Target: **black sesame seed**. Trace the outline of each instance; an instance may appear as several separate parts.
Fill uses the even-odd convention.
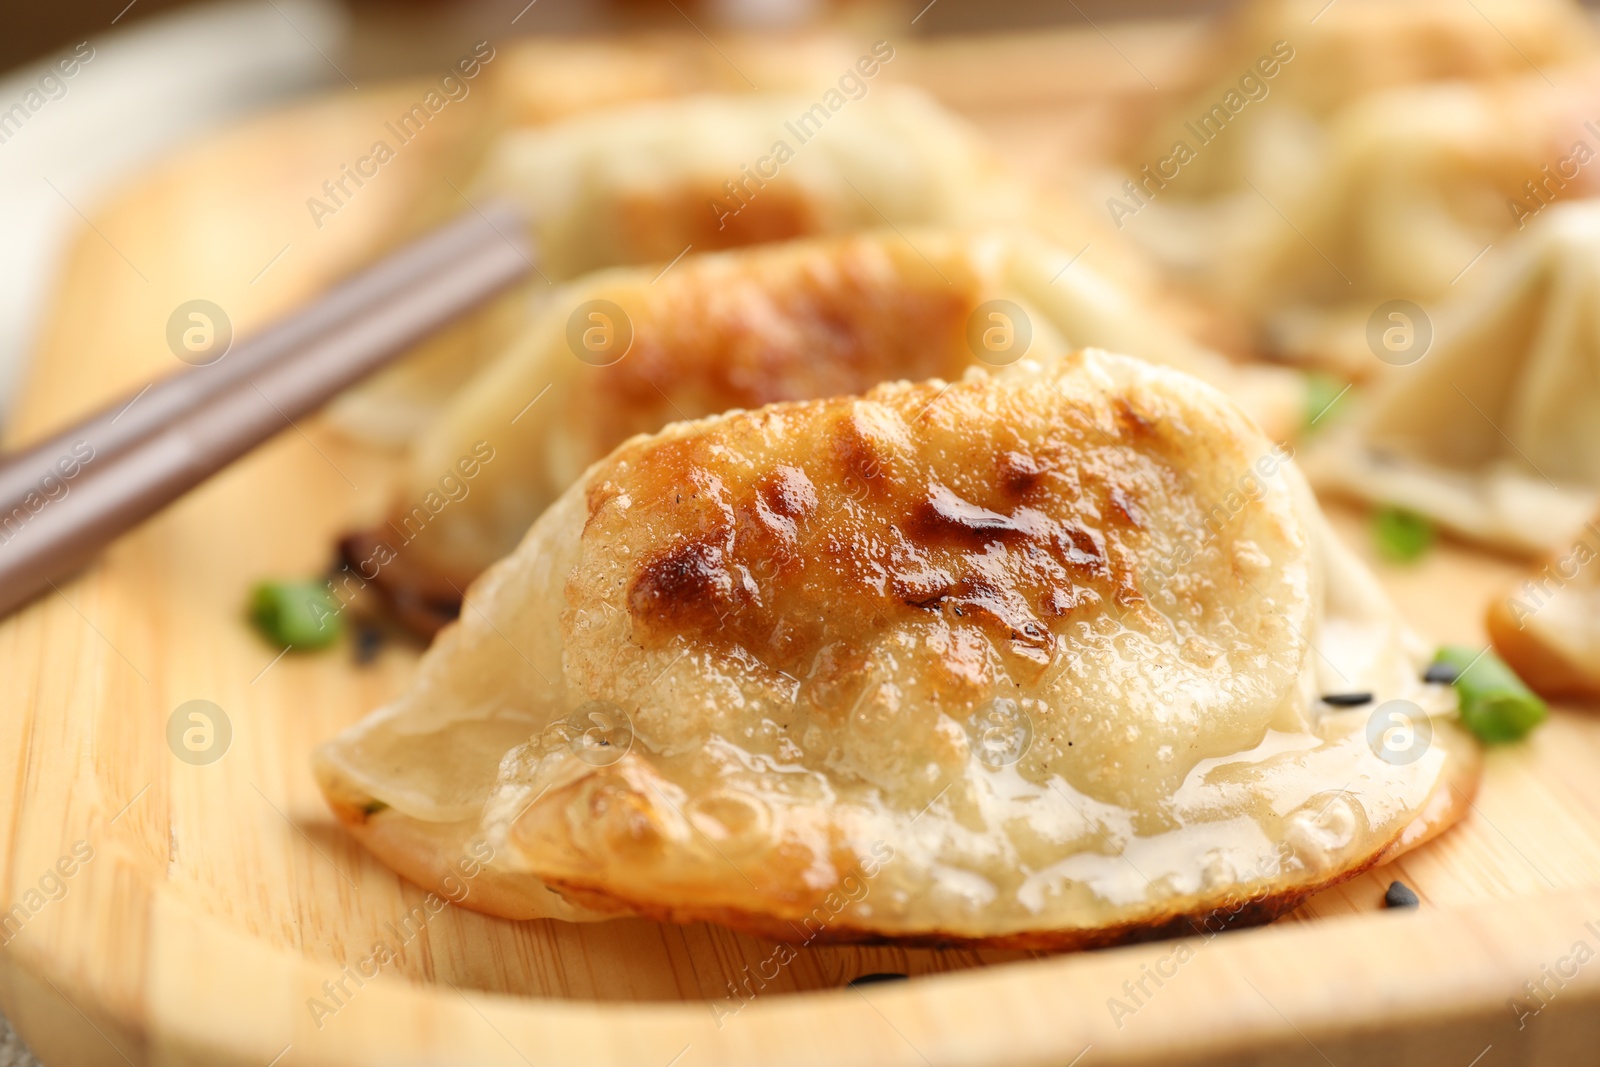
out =
[[[375,626],[363,625],[356,630],[353,652],[357,664],[366,664],[372,662],[377,656],[384,641],[384,636],[381,630]]]
[[[1385,905],[1389,908],[1415,908],[1419,906],[1420,901],[1416,893],[1402,882],[1394,881],[1388,888],[1385,895]]]
[[[1369,692],[1351,692],[1343,693],[1324,694],[1321,699],[1329,705],[1339,707],[1355,707],[1373,702],[1373,695]]]
[[[887,982],[906,980],[908,976],[904,974],[894,973],[870,973],[858,977],[847,983],[848,987],[853,988]]]
[[[1460,672],[1455,665],[1443,662],[1436,662],[1429,665],[1423,676],[1424,682],[1440,684],[1452,684],[1458,679]]]

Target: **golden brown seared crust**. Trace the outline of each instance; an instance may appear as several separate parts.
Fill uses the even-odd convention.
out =
[[[610,502],[626,496],[631,528],[676,532],[633,556],[626,595],[635,640],[647,648],[680,638],[702,647],[749,649],[771,667],[804,678],[826,646],[866,646],[869,633],[926,622],[950,635],[937,665],[949,687],[984,685],[990,647],[1008,648],[1022,671],[1054,661],[1059,632],[1081,610],[1092,619],[1104,605],[1137,613],[1144,603],[1133,561],[1148,532],[1141,499],[1154,490],[1183,496],[1173,463],[1151,458],[1178,446],[1118,396],[1111,406],[1114,421],[1103,425],[1093,400],[1038,404],[1026,393],[978,380],[949,391],[940,383],[876,390],[865,404],[849,397],[796,411],[777,407],[690,437],[645,442],[620,450],[590,483],[590,525],[599,525]],[[741,456],[760,454],[771,475],[748,485]],[[933,410],[941,402],[951,405],[958,432]],[[774,441],[787,441],[788,456],[774,454]],[[836,662],[847,673],[860,665]]]
[[[579,369],[585,378],[573,398],[569,425],[588,435],[587,454],[597,459],[634,434],[654,432],[670,421],[784,401],[859,394],[886,380],[956,378],[974,361],[966,340],[966,322],[978,300],[979,278],[948,255],[940,272],[909,252],[890,254],[879,239],[848,237],[820,243],[804,252],[685,261],[648,288],[642,308],[623,294],[611,293],[627,305],[635,336],[625,358],[612,366]],[[417,634],[430,638],[459,611],[460,595],[474,574],[444,574],[402,550],[370,579],[393,608],[396,619]],[[752,227],[787,227],[784,202],[775,189],[741,213],[746,236],[764,240]],[[395,544],[392,523],[351,534],[341,547],[352,566],[370,557],[379,543]],[[680,233],[663,246],[682,249]],[[587,295],[607,297],[604,287]]]
[[[1496,651],[1529,686],[1547,699],[1600,700],[1600,679],[1573,663],[1558,650],[1541,639],[1537,631],[1519,627],[1506,601],[1503,597],[1494,601],[1487,611],[1486,627]]]
[[[587,475],[582,553],[565,582],[563,663],[591,699],[616,702],[664,758],[628,755],[570,788],[542,791],[508,836],[512,852],[553,883],[589,882],[636,907],[764,909],[740,901],[759,897],[781,916],[812,886],[849,876],[838,842],[872,819],[882,840],[892,841],[945,784],[974,782],[972,743],[944,725],[967,720],[997,693],[1037,703],[1031,743],[1015,773],[1030,789],[1075,773],[1129,808],[1174,789],[1188,771],[1158,754],[1166,740],[1220,756],[1249,749],[1303,668],[1302,633],[1311,610],[1306,538],[1287,488],[1253,501],[1236,523],[1207,515],[1268,444],[1222,396],[1130,359],[1089,352],[1004,376],[881,386],[865,395],[751,410],[626,443]],[[788,805],[780,780],[689,757],[713,715],[718,737],[748,738],[831,796],[828,806]],[[675,788],[691,799],[715,793],[732,816],[713,820],[728,837],[762,842],[737,883],[680,831]],[[981,930],[1050,922],[1013,894],[1019,867],[983,867],[1005,904],[1032,915],[974,925]],[[1115,658],[1083,659],[1098,643],[1109,650],[1136,647],[1163,666],[1117,674],[1115,690],[1096,672]],[[906,863],[902,893],[920,895],[943,871],[927,856]],[[673,667],[675,647],[701,674],[678,678],[666,700],[651,681]],[[771,708],[772,731],[759,735],[728,708]],[[1170,712],[1153,710],[1182,676],[1194,701]],[[1082,814],[1045,793],[1064,823]],[[1168,586],[1158,569],[1167,559],[1184,569]],[[1026,833],[1050,834],[1036,813]],[[700,691],[732,694],[709,707]],[[1010,839],[996,813],[993,840]]]
[[[823,225],[815,203],[789,183],[774,183],[741,206],[737,201],[729,205],[727,190],[696,180],[678,187],[635,192],[620,199],[615,227],[628,244],[623,261],[632,263],[669,262],[689,246],[701,252],[724,250],[805,237],[822,232]],[[723,212],[713,211],[713,203],[725,203]]]
[[[946,256],[942,274],[909,254],[892,251],[876,237],[846,237],[806,247],[684,262],[643,291],[637,310],[629,308],[634,330],[632,347],[619,363],[593,371],[575,398],[582,408],[574,424],[591,426],[591,452],[597,459],[634,434],[654,432],[670,421],[787,401],[861,394],[884,381],[958,377],[974,361],[965,339],[966,322],[978,300],[979,279],[954,256]],[[618,297],[626,309],[630,292]]]

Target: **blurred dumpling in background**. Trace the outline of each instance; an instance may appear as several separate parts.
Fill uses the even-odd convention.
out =
[[[1432,331],[1431,339],[1413,338],[1414,349],[1395,360],[1368,396],[1344,401],[1362,409],[1319,441],[1305,461],[1314,485],[1380,503],[1403,505],[1472,540],[1514,552],[1539,553],[1567,542],[1600,503],[1600,200],[1552,206],[1461,286],[1450,302],[1410,328]]]
[[[1498,653],[1530,687],[1550,699],[1600,700],[1600,513],[1553,548],[1534,570],[1489,605],[1486,627]]]
[[[1554,88],[1538,74],[1492,85],[1446,84],[1374,96],[1350,108],[1335,126],[1337,141],[1323,175],[1284,211],[1296,220],[1294,228],[1279,219],[1239,234],[1238,269],[1230,274],[1230,299],[1246,299],[1265,332],[1265,343],[1276,354],[1335,367],[1357,377],[1379,370],[1365,332],[1374,309],[1392,299],[1408,299],[1430,308],[1451,297],[1457,284],[1502,254],[1507,240],[1528,227],[1551,202],[1600,194],[1600,123],[1600,68],[1589,66],[1554,72],[1562,81]]]
[[[1582,7],[1568,0],[1342,0],[1249,0],[1218,30],[1219,42],[1207,52],[1207,72],[1198,91],[1185,96],[1140,140],[1128,160],[1135,167],[1170,154],[1174,142],[1187,139],[1197,151],[1168,195],[1179,200],[1237,194],[1248,180],[1265,188],[1291,184],[1280,168],[1313,166],[1302,158],[1306,149],[1317,150],[1329,124],[1344,107],[1374,92],[1426,82],[1495,80],[1570,63],[1593,53],[1600,42]],[[1212,135],[1226,134],[1196,145],[1197,133]],[[1224,102],[1231,92],[1240,99]]]
[[[1562,162],[1580,137],[1599,150],[1600,138],[1582,126],[1600,92],[1600,77],[1573,65],[1597,53],[1596,33],[1580,7],[1562,0],[1523,2],[1274,2],[1248,5],[1207,88],[1177,105],[1124,162],[1132,185],[1113,191],[1105,208],[1127,235],[1148,249],[1176,276],[1217,303],[1217,333],[1233,347],[1333,364],[1354,375],[1372,369],[1363,339],[1367,315],[1384,300],[1436,298],[1488,243],[1519,225],[1506,200],[1520,196],[1539,204],[1522,183],[1546,181],[1540,166]],[[1594,178],[1575,173],[1568,197]]]
[[[338,423],[368,440],[406,442],[436,413],[448,394],[536,316],[557,283],[606,266],[653,263],[664,269],[679,256],[760,243],[879,227],[1024,225],[1085,256],[1073,269],[1094,267],[1155,307],[1162,301],[1152,270],[1134,249],[1107,235],[1104,221],[1040,195],[1006,168],[977,132],[916,90],[876,85],[853,66],[855,99],[759,94],[697,96],[604,109],[540,127],[511,130],[498,141],[471,187],[472,200],[506,196],[526,208],[533,231],[540,276],[472,318],[430,340],[412,357],[341,400],[334,409]]]
[[[608,109],[699,94],[819,93],[857,62],[859,47],[838,35],[820,31],[784,37],[782,48],[771,37],[719,33],[716,38],[668,33],[616,37],[518,38],[492,45],[486,42],[475,53],[472,129],[454,148],[452,161],[441,170],[450,180],[420,197],[396,229],[400,233],[423,232],[463,209],[458,183],[469,182],[502,138],[520,130],[542,127]]]
[[[527,330],[461,391],[409,450],[404,484],[388,521],[344,546],[353,562],[393,555],[373,569],[403,618],[426,631],[452,616],[462,588],[488,565],[513,549],[531,522],[592,463],[634,433],[654,432],[669,422],[786,400],[853,394],[894,379],[957,378],[969,367],[1002,366],[1023,357],[1059,355],[1083,344],[1109,345],[1194,374],[1229,392],[1280,440],[1298,424],[1306,406],[1299,377],[1276,368],[1235,366],[1174,330],[1122,289],[1039,237],[918,230],[880,231],[687,258],[663,273],[658,267],[619,269],[588,276],[552,295]],[[470,495],[432,514],[421,504],[460,458],[472,454],[481,441],[495,453],[471,483]]]
[[[760,34],[717,33],[714,41],[697,35],[661,34],[626,37],[557,38],[523,37],[508,43],[493,69],[490,90],[496,98],[496,124],[503,129],[544,125],[599,108],[705,93],[799,92],[825,88],[859,60],[860,46],[831,33],[788,30],[781,38]]]
[[[580,121],[509,133],[498,143],[474,185],[479,194],[512,198],[526,209],[535,233],[541,272],[558,281],[610,266],[668,262],[689,248],[702,252],[885,225],[963,224],[1019,216],[1031,197],[971,128],[916,89],[876,87],[857,77],[856,99],[845,98],[838,111],[802,95],[693,96],[595,113]]]

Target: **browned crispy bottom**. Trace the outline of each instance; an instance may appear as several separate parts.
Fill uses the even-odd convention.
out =
[[[533,875],[487,866],[471,880],[469,892],[455,903],[486,914],[517,920],[537,917],[530,903],[539,895],[553,891],[573,907],[572,918],[636,917],[678,924],[709,922],[761,938],[794,943],[861,943],[943,948],[981,948],[1044,951],[1075,951],[1199,935],[1265,924],[1294,910],[1310,896],[1355,877],[1425,843],[1461,819],[1477,792],[1477,769],[1469,768],[1439,794],[1441,799],[1359,863],[1313,883],[1199,908],[1184,909],[1105,927],[1040,930],[980,937],[935,930],[908,934],[889,934],[831,921],[809,931],[796,920],[740,909],[692,904],[662,904],[571,881],[542,881]],[[373,813],[330,797],[330,804],[341,822],[378,858],[407,879],[444,896],[452,896],[444,880],[454,874],[458,887],[462,878],[450,866],[466,845],[465,834],[413,820],[390,810]]]
[[[1600,700],[1600,679],[1573,663],[1560,652],[1543,641],[1536,632],[1518,627],[1512,613],[1503,600],[1495,600],[1487,610],[1486,627],[1494,647],[1501,657],[1530,687],[1548,699]]]
[[[465,858],[482,854],[474,849],[476,828],[424,823],[387,809],[376,813],[328,795],[329,806],[348,832],[382,863],[407,880],[462,907],[500,918],[525,920],[551,917],[548,909],[541,911],[534,904],[554,893],[536,876],[491,865],[469,866],[464,871],[458,864]],[[570,921],[596,917],[557,898],[553,902],[557,908],[571,907]]]
[[[546,883],[577,905],[596,911],[620,911],[656,921],[684,924],[706,921],[769,940],[797,943],[840,943],[891,944],[930,948],[975,948],[1045,951],[1077,951],[1220,932],[1225,929],[1263,925],[1292,911],[1313,894],[1352,878],[1390,858],[1388,845],[1375,851],[1360,864],[1313,884],[1198,909],[1177,911],[1106,927],[1051,929],[978,937],[935,930],[910,934],[887,934],[842,923],[827,923],[809,931],[795,922],[772,915],[722,907],[660,905],[562,881]]]
[[[794,922],[774,916],[737,909],[698,906],[678,907],[627,901],[621,897],[554,881],[550,885],[576,904],[596,910],[624,908],[626,913],[659,922],[686,924],[705,921],[768,940],[805,944],[824,943],[892,944],[928,948],[975,948],[1049,951],[1076,951],[1204,934],[1265,924],[1291,911],[1317,891],[1351,878],[1377,863],[1381,853],[1375,853],[1363,865],[1318,884],[1200,911],[1175,913],[1147,920],[1106,927],[1046,930],[980,937],[937,931],[908,934],[887,934],[842,923],[829,923],[808,931]]]

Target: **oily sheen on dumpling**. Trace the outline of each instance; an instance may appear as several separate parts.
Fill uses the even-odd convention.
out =
[[[1303,386],[1290,371],[1237,366],[1200,347],[1067,252],[1025,234],[879,230],[867,233],[688,258],[671,269],[620,269],[588,277],[551,297],[538,321],[492,365],[470,382],[409,450],[406,482],[390,515],[346,551],[387,590],[402,613],[427,629],[427,603],[453,604],[476,574],[513,549],[531,522],[594,461],[634,433],[655,431],[670,421],[787,400],[860,393],[885,380],[959,377],[967,368],[1000,366],[1023,356],[1058,356],[1084,344],[1109,346],[1197,374],[1238,397],[1276,435],[1288,433],[1304,411]],[[434,510],[439,479],[461,458],[485,447],[495,451],[464,498]]]
[[[819,936],[1069,948],[1167,932],[1227,904],[1255,922],[1430,836],[1455,819],[1474,789],[1475,751],[1455,726],[1452,690],[1418,681],[1424,652],[1365,573],[1334,541],[1291,462],[1221,394],[1187,375],[1137,360],[1090,351],[959,380],[883,385],[862,396],[782,404],[680,424],[628,441],[590,469],[472,589],[460,622],[440,635],[409,691],[321,749],[316,772],[336,812],[380,856],[426,886],[450,851],[481,835],[496,848],[485,893],[468,904],[505,915],[714,921],[786,939],[826,913]],[[1355,690],[1413,701],[1433,740],[1413,758],[1387,759],[1368,736],[1369,710],[1327,707],[1318,695]]]
[[[1600,200],[1553,206],[1482,266],[1482,275],[1462,283],[1463,292],[1432,314],[1432,346],[1415,361],[1388,368],[1371,396],[1352,405],[1362,409],[1317,445],[1307,464],[1317,486],[1377,503],[1405,506],[1470,539],[1518,553],[1537,554],[1565,545],[1600,503],[1600,335],[1595,310],[1600,290]]]

